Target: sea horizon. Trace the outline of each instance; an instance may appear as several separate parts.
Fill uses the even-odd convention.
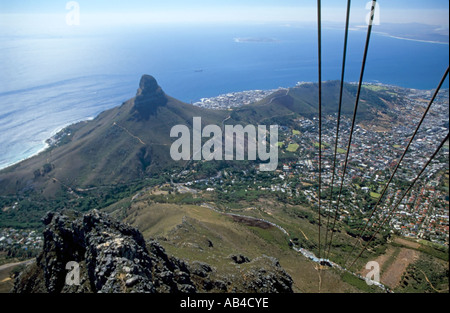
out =
[[[4,62],[0,63],[0,70],[6,74],[0,80],[0,169],[14,165],[45,150],[47,140],[63,128],[76,122],[97,116],[101,112],[120,105],[135,95],[140,78],[144,73],[154,76],[166,94],[187,103],[193,103],[199,100],[233,92],[294,87],[298,81],[317,82],[317,35],[312,25],[301,28],[272,25],[220,26],[205,29],[198,26],[192,26],[181,30],[175,27],[160,27],[116,29],[104,30],[98,33],[74,33],[69,36],[60,36],[58,32],[36,36],[19,34],[0,34],[1,53]],[[385,35],[373,32],[363,83],[375,83],[424,90],[436,88],[448,62],[448,44],[436,43]],[[323,35],[323,81],[340,79],[343,43],[343,31],[339,29],[325,29]],[[350,31],[345,82],[358,82],[365,36],[365,30]],[[234,38],[251,38],[247,41],[236,42]]]

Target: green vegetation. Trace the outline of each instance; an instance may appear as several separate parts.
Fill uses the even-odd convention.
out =
[[[299,149],[299,145],[297,144],[289,144],[288,148],[286,150],[289,152],[295,152]]]
[[[35,248],[31,247],[27,247],[27,249],[22,249],[24,248],[20,245],[18,244],[6,247],[0,247],[0,265],[3,263],[10,263],[15,261],[16,260],[25,260],[37,256],[40,251],[40,249]]]
[[[374,192],[370,192],[370,196],[373,198],[378,199],[381,197],[381,194]]]
[[[422,293],[448,293],[449,289],[449,272],[448,265],[443,264],[426,255],[422,255],[417,262],[409,265],[406,271],[403,275],[400,285],[394,292]]]
[[[433,257],[447,262],[449,261],[449,249],[448,247],[433,243],[429,241],[423,240],[419,240],[421,241],[417,242],[421,244],[417,247],[406,246],[395,242],[390,243],[394,246],[406,247],[410,249],[413,249]]]
[[[85,212],[92,209],[102,209],[112,205],[124,199],[131,197],[144,188],[150,186],[155,186],[161,184],[169,178],[161,175],[160,177],[124,184],[109,186],[105,186],[83,191],[78,191],[74,194],[69,196],[65,193],[61,191],[52,199],[48,199],[40,195],[30,193],[18,198],[0,198],[0,208],[11,207],[7,210],[0,210],[0,227],[10,227],[20,229],[36,229],[41,230],[43,226],[41,219],[48,211],[56,211],[64,209],[71,209],[82,212]],[[126,205],[126,202],[121,203]]]
[[[204,199],[203,199],[199,197],[194,197],[192,194],[188,193],[181,194],[179,193],[178,193],[170,195],[171,194],[164,194],[154,195],[148,196],[148,199],[155,202],[160,203],[184,204],[200,204],[204,202]]]
[[[330,145],[328,143],[322,142],[322,148],[321,146],[322,150],[323,150],[329,147]],[[315,142],[314,145],[315,148],[319,148],[319,143],[317,142]]]
[[[354,276],[355,275],[349,274],[351,273],[344,272],[341,276],[342,280],[356,287],[362,291],[371,293],[382,292],[380,291],[382,290],[375,286],[369,286],[366,282],[366,281]]]

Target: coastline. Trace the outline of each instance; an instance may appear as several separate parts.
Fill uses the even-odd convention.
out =
[[[16,165],[20,163],[36,156],[44,152],[52,146],[52,145],[48,143],[48,141],[55,137],[55,136],[69,126],[82,122],[89,121],[90,121],[96,118],[91,116],[91,117],[80,119],[76,121],[70,123],[66,123],[64,126],[60,127],[57,128],[52,131],[50,137],[44,139],[41,143],[43,146],[36,152],[28,156],[21,158],[20,160],[14,161],[6,165],[2,166],[0,166],[0,171],[2,171],[8,168]]]
[[[425,43],[438,44],[445,45],[449,45],[449,43],[448,42],[434,41],[430,40],[418,39],[404,37],[392,35],[388,33],[382,32],[377,32],[375,31],[374,33],[387,37],[400,40],[405,40],[409,41]]]
[[[73,122],[67,123],[63,126],[59,127],[52,131],[49,137],[42,141],[42,147],[36,152],[19,160],[10,163],[4,166],[0,166],[0,172],[8,168],[16,165],[33,157],[38,155],[53,146],[49,142],[59,133],[69,126],[82,122],[90,121],[96,118],[93,116],[89,117],[80,119]],[[227,94],[221,94],[214,97],[202,98],[201,101],[192,104],[196,106],[204,107],[208,107],[211,109],[228,109],[239,106],[234,104],[231,105],[229,104],[225,106],[216,103],[218,99],[224,98]],[[248,96],[248,94],[257,94],[261,95],[261,93],[274,92],[286,88],[280,87],[276,89],[266,90],[247,90],[239,92],[233,92],[228,94],[234,97],[239,96],[239,100],[242,100],[243,97]],[[423,89],[403,87],[390,84],[386,84],[379,82],[371,82],[367,81],[362,84],[368,86],[373,85],[390,88],[395,88],[417,90],[426,91],[430,89]],[[293,88],[301,84],[308,83],[315,83],[313,82],[298,82],[296,86],[288,87],[289,88]],[[353,84],[359,84],[355,81],[350,81],[346,83]],[[215,106],[210,104],[210,102],[218,104]],[[225,99],[228,103],[229,99]],[[241,105],[245,105],[245,103],[241,104]]]
[[[49,139],[45,139],[47,140],[42,141],[42,143],[44,146],[36,152],[32,154],[17,161],[12,161],[12,162],[0,167],[0,171],[2,171],[18,164],[35,156],[36,156],[45,151],[51,146],[45,142]]]
[[[388,33],[390,32],[382,31],[378,31],[374,29],[371,33],[376,34],[382,36],[400,40],[404,40],[423,43],[439,44],[444,45],[449,45],[449,42],[440,41],[434,40],[421,39],[417,38],[413,38],[405,37],[401,35],[395,35]],[[367,27],[366,25],[355,25],[349,27],[349,31],[358,32],[365,32]],[[333,27],[329,27],[329,29],[334,29],[332,30],[341,29],[339,28]]]

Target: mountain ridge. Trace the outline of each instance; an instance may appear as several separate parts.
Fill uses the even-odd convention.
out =
[[[155,240],[145,241],[141,233],[135,228],[117,221],[106,214],[94,210],[83,215],[72,211],[66,211],[59,213],[48,213],[42,220],[46,227],[44,231],[44,246],[35,263],[28,266],[15,280],[13,292],[18,293],[127,293],[135,292],[158,293],[235,292],[277,293],[292,293],[292,279],[280,265],[276,259],[265,256],[251,262],[247,258],[245,261],[250,263],[250,267],[246,273],[247,280],[238,286],[230,277],[217,275],[215,269],[203,262],[194,262],[190,263],[167,254],[164,248]],[[69,276],[69,285],[67,279],[69,272],[66,265],[77,266],[78,272],[72,272],[73,276]],[[241,256],[236,256],[235,263],[239,262]]]
[[[185,103],[166,95],[153,76],[142,75],[136,96],[116,107],[100,113],[95,119],[77,123],[66,128],[60,133],[58,142],[50,148],[36,156],[0,171],[0,195],[15,195],[30,192],[37,192],[47,197],[53,197],[62,189],[71,192],[77,188],[86,188],[102,185],[112,185],[141,179],[160,172],[175,165],[184,166],[170,159],[170,146],[174,140],[170,136],[170,129],[177,124],[186,125],[192,129],[193,117],[201,117],[203,125],[222,125],[226,120],[228,124],[271,124],[275,118],[281,116],[280,124],[300,115],[311,117],[317,112],[317,84],[305,84],[286,90],[279,91],[256,103],[243,106],[231,111],[207,109]],[[384,109],[385,105],[377,93],[363,89],[358,115],[363,119],[373,118],[371,113],[379,109]],[[323,90],[323,113],[328,114],[336,112],[339,92],[339,82],[333,81],[324,83]],[[346,83],[343,98],[343,114],[353,113],[354,87]]]
[[[171,141],[169,134],[172,126],[178,124],[192,124],[192,116],[202,116],[205,122],[209,124],[219,124],[225,118],[226,112],[207,110],[184,103],[166,95],[151,76],[143,75],[136,96],[119,106],[100,113],[95,119],[78,123],[63,129],[63,144],[54,146],[38,155],[0,171],[1,194],[13,194],[34,189],[42,189],[44,194],[53,195],[60,189],[49,182],[55,179],[68,186],[79,187],[124,182],[145,177],[150,171],[154,171],[171,163],[168,157]],[[41,175],[35,171],[40,170]]]

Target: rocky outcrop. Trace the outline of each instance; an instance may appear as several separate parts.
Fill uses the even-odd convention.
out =
[[[148,293],[168,293],[223,292],[233,291],[244,292],[292,292],[292,279],[279,265],[276,260],[266,257],[258,258],[247,264],[256,263],[247,270],[245,283],[236,286],[229,278],[219,277],[210,265],[200,262],[193,262],[189,265],[182,260],[169,256],[157,241],[146,242],[138,230],[128,225],[116,221],[105,214],[94,210],[84,215],[74,212],[48,213],[43,221],[46,226],[44,233],[44,245],[42,253],[38,256],[36,262],[21,273],[16,280],[13,292],[47,292],[51,293],[80,292],[125,293],[131,292]],[[75,263],[78,272],[72,272]]]
[[[293,280],[284,270],[275,258],[263,255],[262,257],[257,258],[250,263],[252,266],[246,271],[245,276],[247,278],[243,283],[242,287],[246,292],[255,293],[285,293],[292,292],[292,288]]]
[[[250,259],[243,255],[231,255],[230,258],[237,264],[241,264],[250,262]]]
[[[136,112],[135,116],[141,119],[148,119],[150,115],[154,115],[156,112],[158,107],[167,105],[167,98],[164,92],[157,82],[155,78],[149,75],[142,75],[139,86],[134,102],[134,107]]]

